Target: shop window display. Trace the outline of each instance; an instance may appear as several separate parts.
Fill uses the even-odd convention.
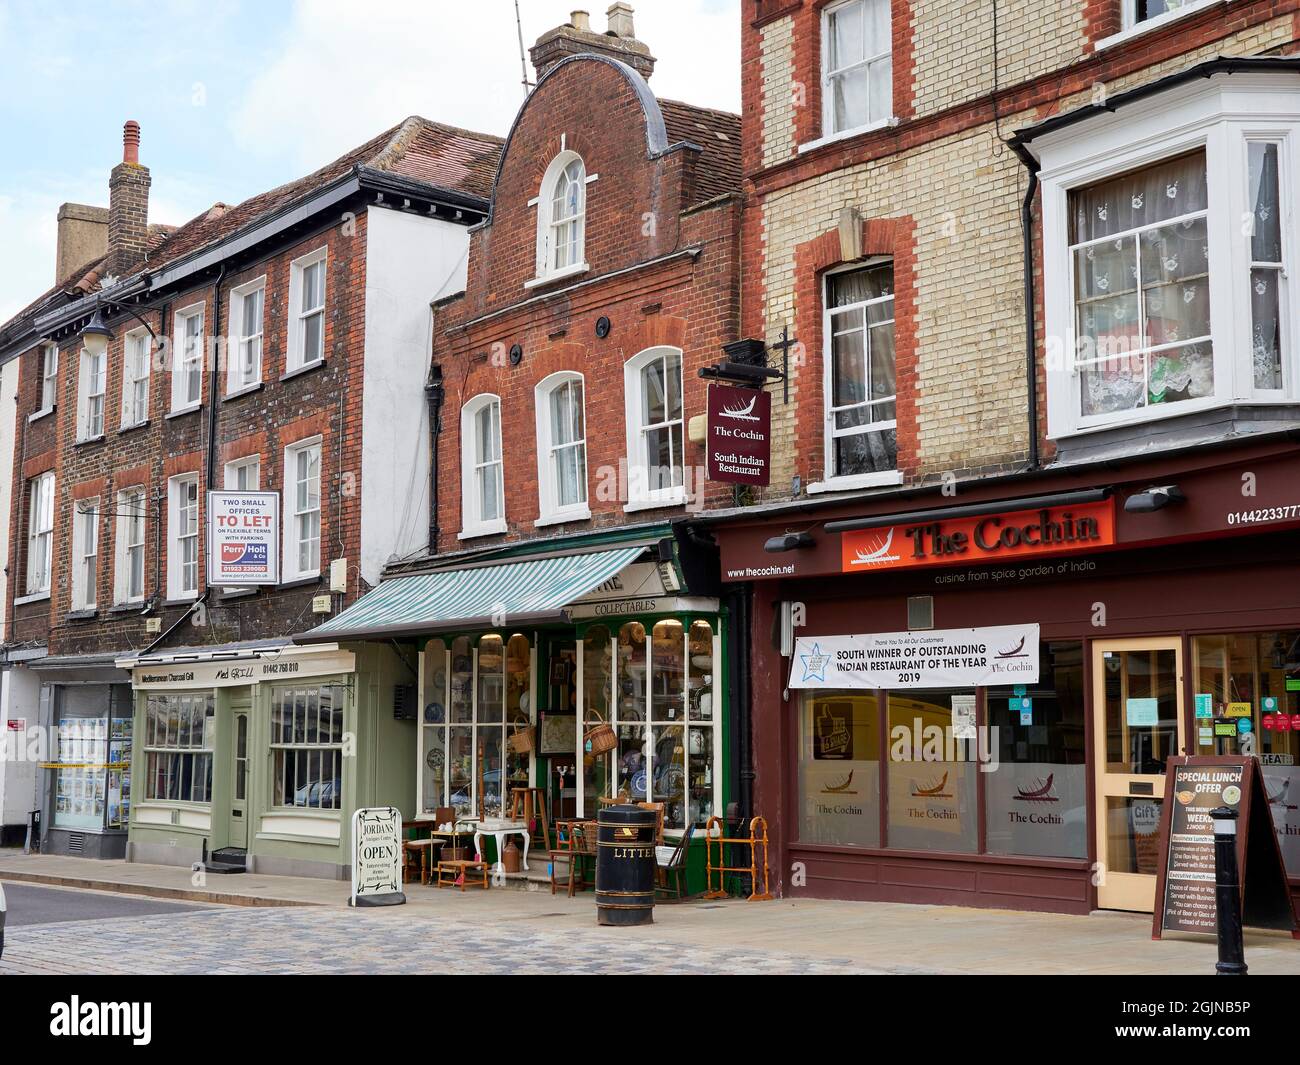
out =
[[[974,853],[978,847],[976,787],[979,767],[974,759],[975,741],[951,741],[954,709],[973,714],[975,692],[926,690],[888,695],[888,714],[890,763],[888,772],[887,845],[893,849]],[[963,746],[969,751],[963,759]]]
[[[469,637],[457,637],[449,646],[441,639],[426,644],[420,759],[422,814],[431,815],[441,806],[453,807],[459,817],[499,818],[508,812],[509,788],[528,786],[529,754],[509,752],[508,738],[532,722],[532,648],[526,636],[515,634],[508,639],[491,633],[474,642]]]
[[[212,763],[215,744],[215,709],[211,692],[180,695],[152,695],[147,698],[145,715],[146,795],[147,800],[210,803],[212,790]]]
[[[583,638],[583,677],[584,721],[589,725],[599,719],[609,723],[613,720],[611,706],[613,645],[609,629],[601,624],[588,629]],[[587,753],[582,757],[583,775],[584,817],[594,819],[598,812],[598,797],[611,794],[611,759],[609,755],[595,755]]]
[[[1300,631],[1287,631],[1193,637],[1193,660],[1195,753],[1202,755],[1253,754],[1259,758],[1270,812],[1289,875],[1300,876],[1300,714]]]

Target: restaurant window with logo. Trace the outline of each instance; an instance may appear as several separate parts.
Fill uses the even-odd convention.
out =
[[[802,692],[798,755],[798,840],[805,844],[913,851],[1084,859],[1087,853],[1087,782],[1082,643],[1042,643],[1038,682],[994,687],[851,691],[815,688]]]
[[[1300,630],[1197,636],[1192,638],[1195,753],[1199,755],[1254,755],[1258,757],[1270,811],[1288,873],[1300,877],[1300,741]]]
[[[1040,650],[1040,680],[1035,684],[986,689],[985,695],[990,747],[996,754],[991,772],[984,773],[986,848],[992,854],[1085,858],[1087,854],[1087,787],[1083,647],[1079,641],[1043,643]]]
[[[880,705],[876,693],[832,693],[806,692],[802,705],[798,770],[799,815],[798,834],[803,843],[876,848],[880,846]]]
[[[426,645],[420,752],[420,813],[431,817],[439,808],[454,808],[458,817],[500,818],[509,812],[510,789],[529,786],[530,755],[511,740],[531,725],[534,693],[531,643],[525,635],[487,634],[475,640],[462,635],[448,642],[437,638]]]

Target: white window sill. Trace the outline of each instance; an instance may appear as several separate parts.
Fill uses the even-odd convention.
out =
[[[1154,18],[1146,20],[1126,28],[1115,34],[1097,41],[1094,47],[1098,52],[1121,44],[1176,21],[1188,15],[1225,2],[1227,0],[1199,0],[1184,7],[1166,12]]]
[[[201,401],[184,406],[175,408],[169,411],[165,416],[168,420],[198,411],[201,407]]]
[[[1229,406],[1242,401],[1212,397],[1183,401],[1172,404],[1157,404],[1142,408],[1137,411],[1126,411],[1110,415],[1098,416],[1071,425],[1054,434],[1049,434],[1051,439],[1057,439],[1088,435],[1106,431],[1162,422],[1214,408]]]
[[[51,597],[50,591],[45,591],[30,594],[14,598],[14,605],[19,606],[41,601],[48,601]]]
[[[903,484],[902,473],[895,471],[881,473],[830,478],[822,482],[810,483],[807,487],[808,495],[816,495],[859,490],[868,488]]]
[[[145,427],[149,424],[149,418],[147,417],[137,421],[121,424],[118,430],[119,433],[125,433],[137,429]]]
[[[187,604],[195,602],[198,598],[198,591],[186,592],[173,592],[169,590],[166,602],[162,605],[166,606],[171,605]]]
[[[54,413],[56,408],[55,406],[50,406],[31,413],[28,417],[29,424],[37,421],[45,417]]]
[[[799,154],[810,152],[825,146],[850,139],[886,128],[899,125],[899,120],[895,117],[890,117],[861,126],[824,136],[798,146],[797,150]]]
[[[480,525],[470,526],[458,534],[458,539],[462,541],[491,536],[501,535],[507,532],[507,525],[504,519],[499,521]]]
[[[584,262],[526,281],[524,287],[528,290],[586,273],[591,269],[588,263]]]
[[[237,398],[260,390],[263,386],[263,382],[259,380],[245,384],[229,390],[224,394],[223,399],[228,400]]]
[[[101,442],[105,439],[104,433],[95,434],[77,437],[73,444],[77,445],[82,445]]]
[[[576,507],[546,515],[535,521],[535,527],[540,528],[572,522],[591,520],[592,514],[588,506]]]
[[[626,513],[683,506],[688,502],[684,487],[663,495],[630,501],[623,508]]]

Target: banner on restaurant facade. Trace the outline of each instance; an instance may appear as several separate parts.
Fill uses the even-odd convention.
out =
[[[1033,624],[978,628],[808,637],[796,639],[790,687],[798,689],[889,689],[965,687],[1036,683],[1039,678],[1039,625]]]

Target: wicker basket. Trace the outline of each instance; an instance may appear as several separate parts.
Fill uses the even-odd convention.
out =
[[[602,755],[618,748],[618,737],[612,726],[605,722],[598,712],[594,711],[590,712],[595,715],[597,722],[585,731],[584,738],[584,751],[593,755]]]
[[[535,735],[533,726],[523,726],[509,736],[506,742],[507,750],[514,754],[524,754],[534,751]]]

